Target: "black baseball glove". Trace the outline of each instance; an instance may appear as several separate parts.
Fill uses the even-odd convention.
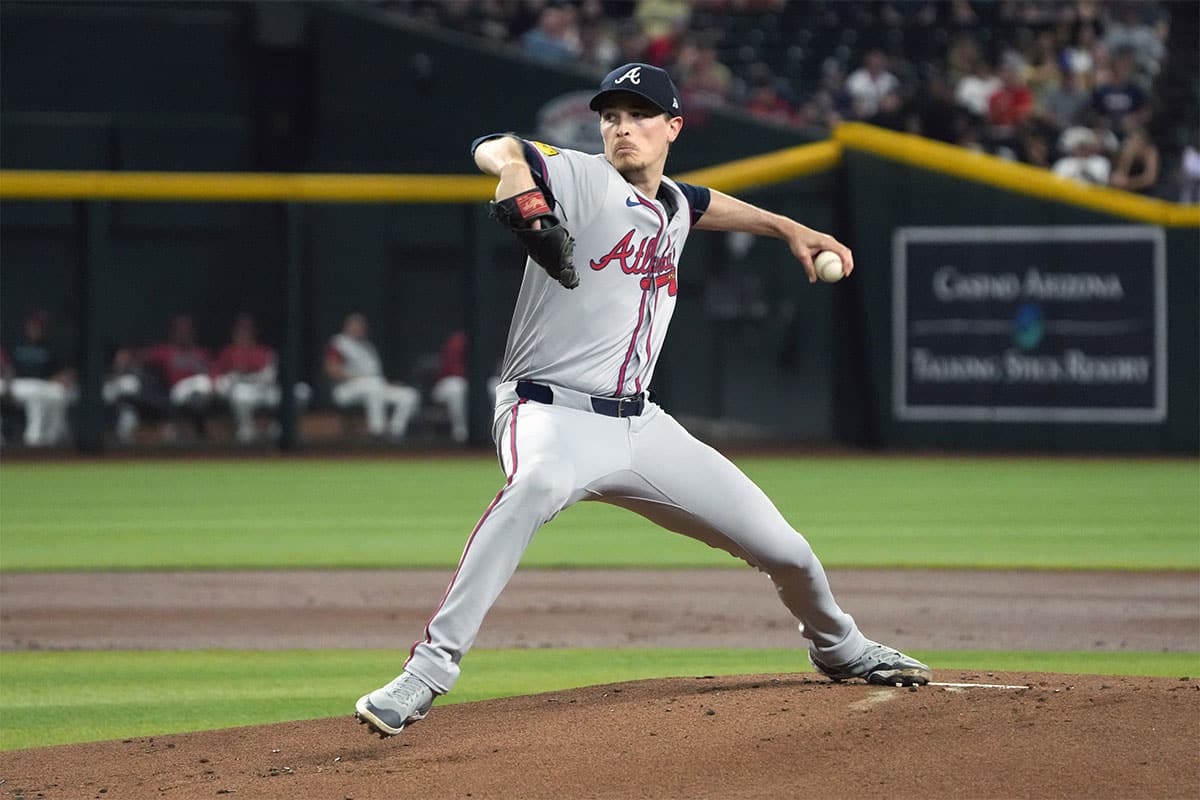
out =
[[[489,203],[489,212],[491,217],[514,233],[532,259],[550,275],[568,289],[574,289],[580,282],[573,263],[574,240],[551,211],[543,193],[535,188],[506,199]],[[540,221],[540,228],[533,228],[534,221]]]

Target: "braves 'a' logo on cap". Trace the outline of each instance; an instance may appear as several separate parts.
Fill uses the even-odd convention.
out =
[[[626,80],[635,85],[640,84],[640,73],[641,67],[639,66],[629,70],[614,81],[614,84],[619,84]]]

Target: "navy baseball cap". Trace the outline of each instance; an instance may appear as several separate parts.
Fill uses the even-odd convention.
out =
[[[603,103],[608,96],[616,93],[625,92],[637,95],[649,101],[666,113],[672,116],[680,116],[681,110],[678,90],[666,71],[658,67],[641,63],[630,63],[619,67],[607,74],[601,82],[598,93],[592,98],[589,105],[592,110],[599,111]]]

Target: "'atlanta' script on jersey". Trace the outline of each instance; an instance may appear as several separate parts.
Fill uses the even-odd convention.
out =
[[[660,254],[655,254],[658,249],[658,236],[643,236],[635,251],[632,242],[637,229],[631,229],[600,259],[590,261],[591,268],[596,271],[601,271],[615,261],[619,263],[622,272],[631,275],[643,275],[641,286],[642,290],[656,289],[666,286],[670,296],[677,295],[676,267],[675,262],[676,250],[670,238],[667,238]]]

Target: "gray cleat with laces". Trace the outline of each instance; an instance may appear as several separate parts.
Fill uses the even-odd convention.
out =
[[[414,675],[404,672],[387,685],[364,696],[357,701],[355,715],[361,724],[366,724],[382,738],[399,734],[408,724],[424,719],[431,708],[435,694],[430,687]]]
[[[890,647],[868,640],[864,651],[857,659],[847,664],[834,666],[822,663],[810,650],[809,659],[816,670],[835,681],[859,678],[872,684],[909,686],[926,684],[932,679],[932,671],[928,666]]]

